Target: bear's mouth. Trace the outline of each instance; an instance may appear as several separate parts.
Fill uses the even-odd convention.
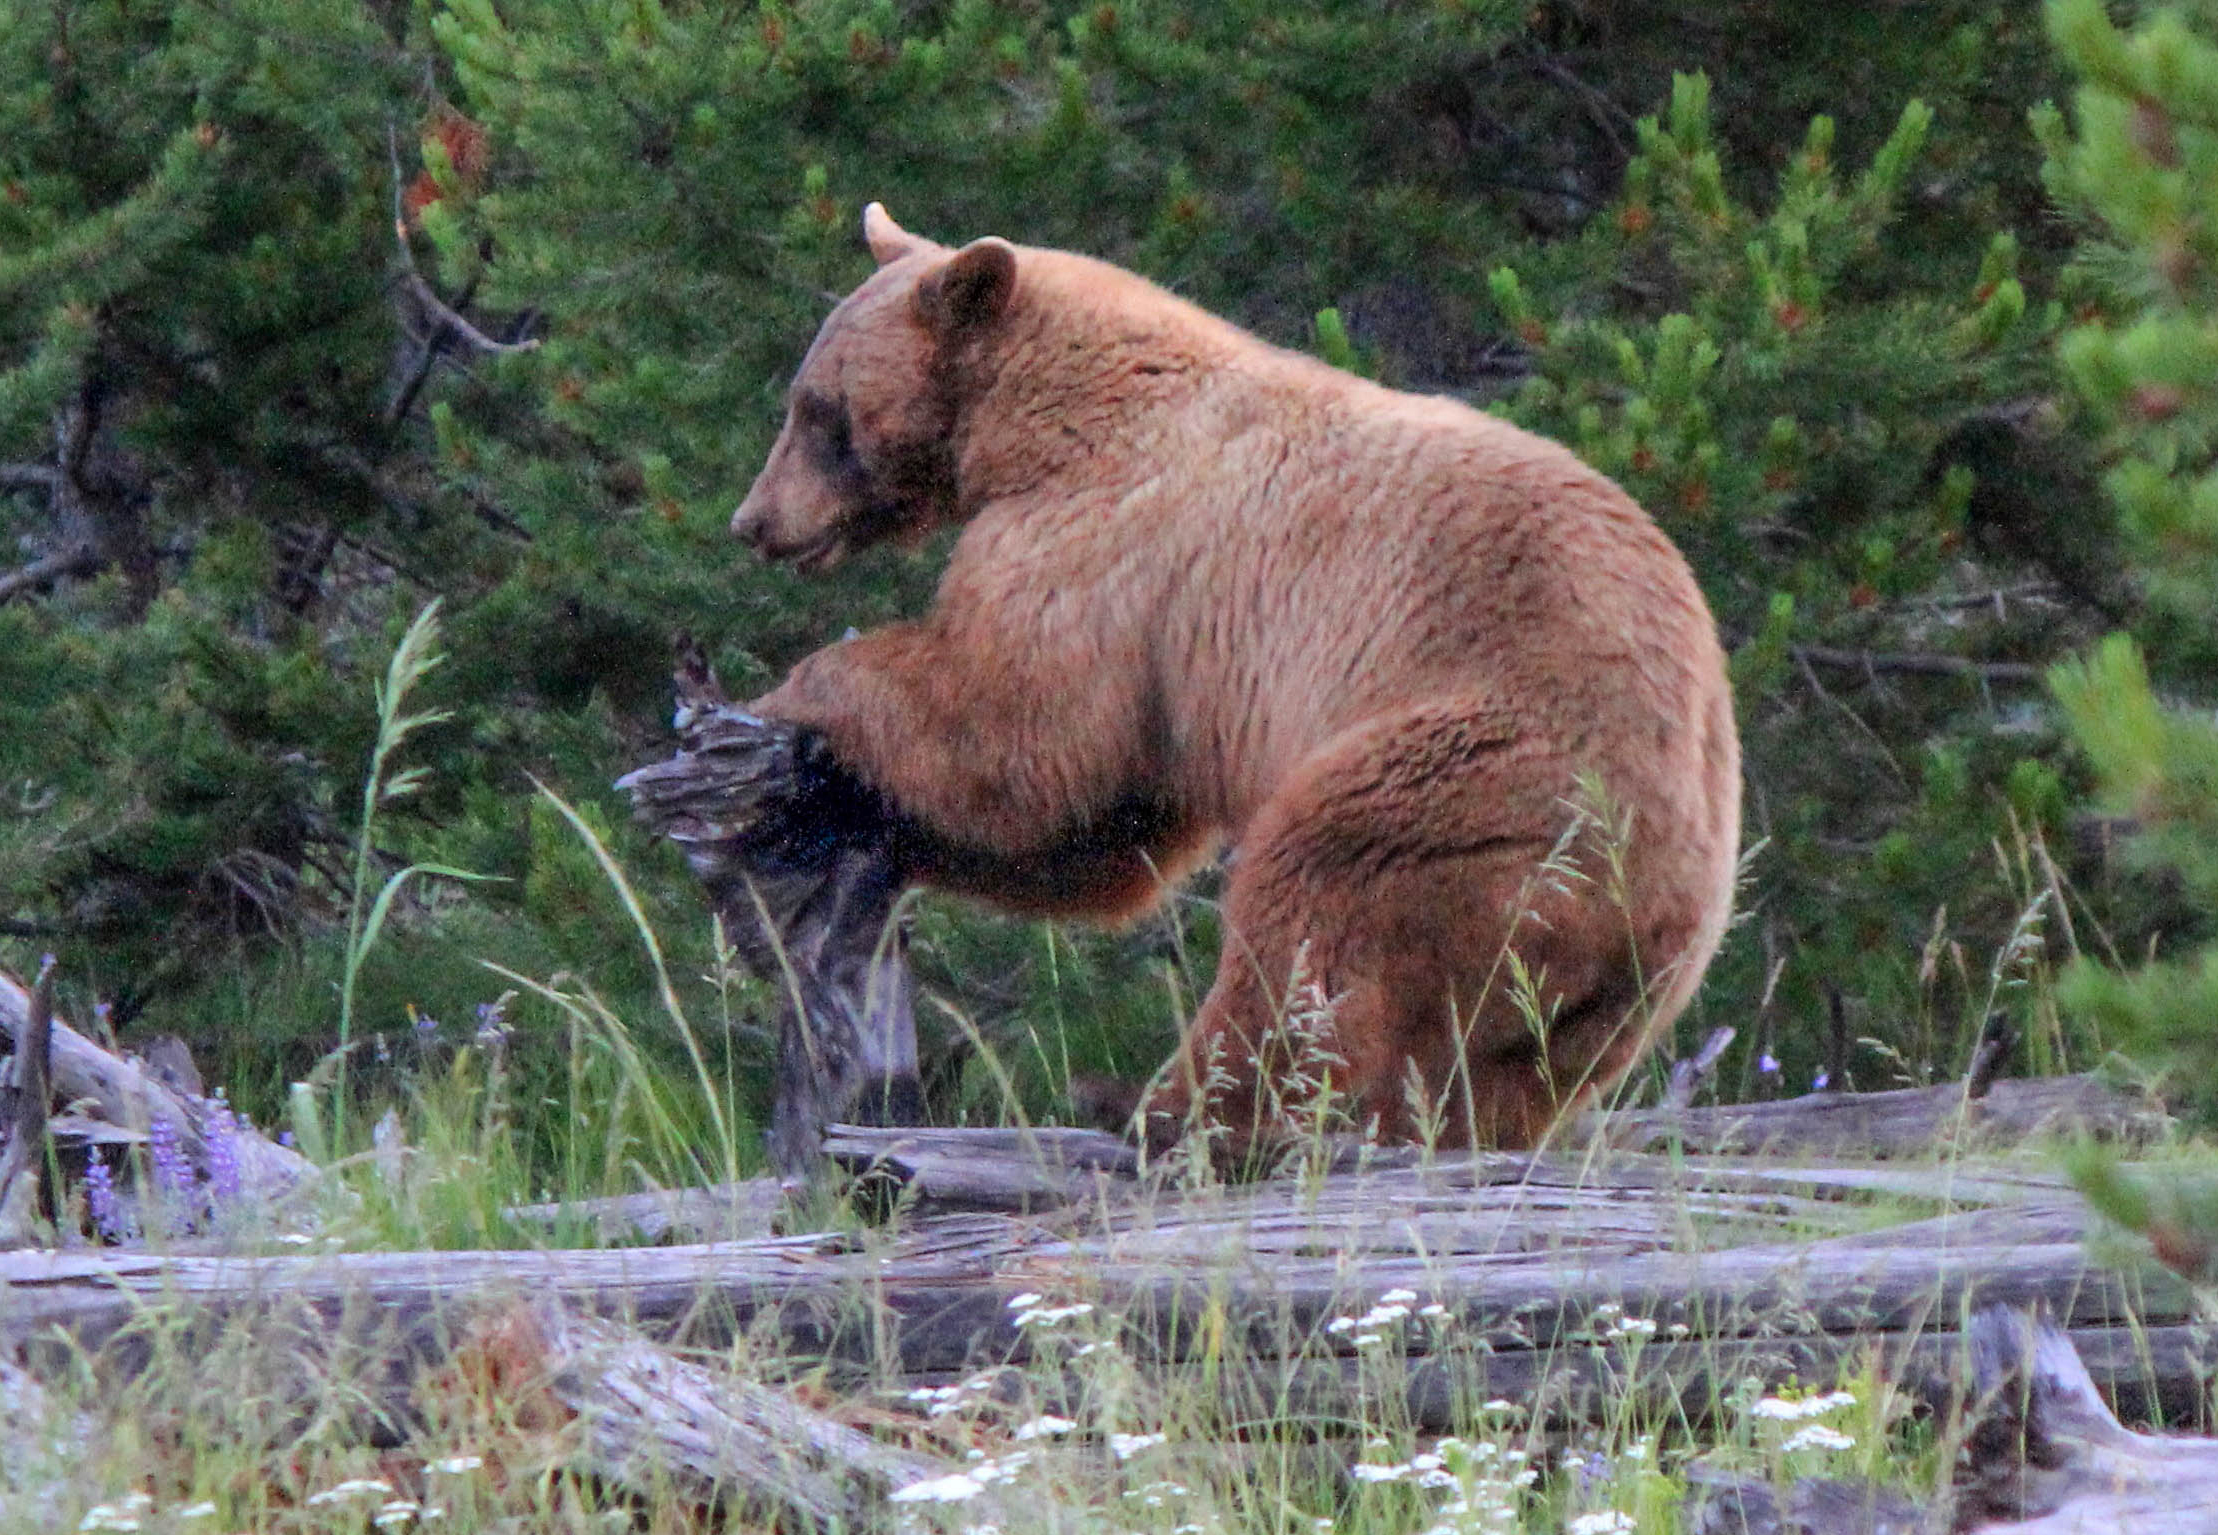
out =
[[[833,529],[785,552],[782,557],[796,569],[806,574],[817,574],[835,567],[846,556],[848,545],[842,530]]]

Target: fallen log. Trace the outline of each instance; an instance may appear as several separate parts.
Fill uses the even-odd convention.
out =
[[[1589,1132],[1624,1150],[1653,1150],[1674,1142],[1691,1151],[1788,1157],[1906,1158],[2076,1134],[2131,1144],[2147,1143],[2161,1134],[2168,1122],[2161,1107],[2142,1095],[2087,1074],[2053,1078],[1999,1079],[1975,1096],[1964,1082],[1869,1093],[1817,1093],[1768,1102],[1652,1110],[1620,1110],[1597,1118]]]
[[[226,1179],[235,1175],[240,1197],[264,1208],[312,1182],[318,1174],[314,1164],[223,1111],[219,1117],[212,1102],[179,1094],[141,1063],[101,1047],[57,1017],[52,1017],[50,1036],[50,1084],[55,1097],[120,1130],[144,1137],[161,1124],[176,1137],[179,1153],[202,1180],[213,1176],[218,1164],[211,1163],[211,1130],[219,1125],[217,1157],[230,1157]],[[0,1028],[11,1040],[23,1036],[33,1015],[32,995],[13,977],[0,972]]]
[[[1998,1306],[1978,1313],[1963,1336],[1961,1443],[1948,1496],[1928,1505],[1873,1486],[1831,1479],[1803,1478],[1785,1492],[1700,1465],[1691,1467],[1680,1523],[1694,1535],[2086,1535],[2093,1531],[2163,1531],[2167,1535],[2218,1535],[2218,1440],[2133,1433],[2122,1426],[2098,1392],[2080,1341],[2035,1312]]]
[[[1022,1291],[1085,1303],[1135,1356],[1161,1368],[1219,1356],[1256,1360],[1323,1409],[1332,1393],[1366,1388],[1389,1355],[1422,1378],[1428,1356],[1467,1357],[1506,1392],[1587,1364],[1699,1419],[1715,1407],[1714,1362],[1770,1380],[1875,1346],[1896,1355],[1953,1334],[1980,1304],[2042,1305],[2086,1340],[2104,1380],[2182,1414],[2201,1410],[2209,1377],[2185,1347],[2142,1350],[2140,1338],[2193,1323],[2187,1286],[2163,1271],[2115,1271],[2090,1258],[2081,1240],[2090,1218],[2072,1195],[2033,1184],[2015,1202],[1954,1211],[1875,1232],[1847,1229],[1867,1219],[1858,1205],[1672,1169],[1667,1159],[1636,1159],[1624,1173],[1500,1156],[1458,1166],[1196,1194],[1036,1217],[952,1216],[916,1220],[887,1236],[814,1235],[647,1249],[217,1258],[114,1253],[0,1254],[0,1343],[19,1343],[60,1330],[91,1343],[123,1334],[149,1308],[216,1319],[289,1298],[314,1306],[334,1330],[361,1316],[436,1332],[485,1296],[546,1295],[638,1325],[655,1338],[719,1345],[744,1329],[786,1355],[827,1362],[847,1379],[922,1376],[1029,1358],[1034,1340],[1008,1305]],[[1330,1327],[1403,1288],[1443,1311],[1440,1331],[1396,1333],[1382,1352],[1365,1352]],[[1610,1317],[1639,1318],[1644,1335],[1612,1334]],[[1416,1402],[1421,1420],[1438,1421],[1446,1405]],[[1785,1231],[1830,1231],[1816,1240],[1782,1238]]]
[[[942,1462],[885,1444],[800,1403],[788,1394],[671,1352],[608,1322],[541,1301],[487,1314],[455,1349],[452,1367],[490,1388],[499,1401],[540,1394],[585,1430],[571,1467],[642,1495],[674,1495],[683,1502],[831,1530],[868,1528],[881,1521],[888,1492],[953,1469]]]
[[[1997,1310],[1977,1318],[1972,1333],[1975,1380],[1988,1407],[1968,1438],[1956,1484],[1960,1518],[1985,1519],[2019,1535],[2061,1535],[2092,1530],[2163,1530],[2169,1535],[2218,1535],[2218,1441],[2131,1433],[2105,1405],[2086,1362],[2054,1326],[2024,1314]]]

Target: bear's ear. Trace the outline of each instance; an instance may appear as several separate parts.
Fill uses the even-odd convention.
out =
[[[863,231],[867,247],[878,265],[885,266],[908,255],[938,248],[934,242],[909,233],[896,223],[882,203],[874,201],[866,206],[863,215]]]
[[[1001,317],[1013,297],[1017,277],[1015,248],[1004,240],[990,237],[974,240],[921,280],[917,289],[917,308],[927,327],[945,338],[981,329]]]

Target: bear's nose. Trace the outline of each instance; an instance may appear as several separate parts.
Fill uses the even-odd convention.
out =
[[[731,533],[750,548],[759,551],[762,546],[768,520],[766,511],[757,495],[750,494],[735,510],[730,523]]]

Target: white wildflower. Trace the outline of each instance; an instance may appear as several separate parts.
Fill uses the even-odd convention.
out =
[[[1490,1413],[1517,1413],[1523,1410],[1520,1404],[1504,1398],[1493,1398],[1482,1404],[1482,1411]]]
[[[484,1464],[483,1457],[475,1455],[460,1455],[427,1463],[426,1470],[440,1474],[457,1475],[480,1469]]]
[[[1011,1438],[1020,1441],[1067,1434],[1077,1426],[1073,1420],[1050,1414],[1043,1414],[1013,1429]]]
[[[1040,1305],[1044,1300],[1044,1296],[1036,1292],[1027,1291],[1011,1297],[1006,1303],[1008,1309],[1012,1311],[1023,1311]]]
[[[1778,1421],[1799,1421],[1804,1415],[1801,1402],[1768,1396],[1754,1403],[1749,1410],[1753,1416]]]
[[[970,1475],[957,1473],[910,1484],[888,1494],[888,1501],[898,1503],[949,1503],[967,1501],[983,1492],[983,1484]]]
[[[1337,1334],[1352,1330],[1356,1325],[1356,1318],[1344,1315],[1335,1317],[1326,1323],[1325,1330],[1329,1333]]]
[[[372,1520],[372,1524],[377,1528],[385,1530],[397,1530],[415,1522],[419,1515],[419,1505],[409,1500],[394,1500],[386,1503]]]
[[[1407,1463],[1384,1465],[1368,1463],[1356,1463],[1350,1470],[1356,1480],[1368,1483],[1400,1482],[1408,1478],[1411,1468]]]
[[[1638,1526],[1631,1515],[1618,1510],[1606,1510],[1576,1516],[1566,1525],[1566,1535],[1630,1535]]]
[[[1365,1348],[1381,1344],[1385,1341],[1383,1335],[1375,1332],[1363,1332],[1356,1335],[1352,1341],[1357,1348]]]
[[[1415,1291],[1405,1288],[1397,1287],[1384,1292],[1379,1298],[1380,1305],[1412,1305],[1418,1299]]]
[[[1800,1429],[1785,1442],[1783,1449],[1788,1452],[1811,1449],[1830,1451],[1840,1451],[1853,1448],[1856,1442],[1853,1437],[1823,1424],[1810,1424]]]
[[[1112,1433],[1107,1436],[1109,1446],[1116,1459],[1121,1462],[1168,1441],[1165,1433],[1140,1434]]]
[[[77,1528],[81,1531],[135,1532],[141,1528],[140,1521],[116,1506],[102,1504],[88,1509]]]
[[[197,1520],[212,1517],[218,1512],[218,1505],[212,1501],[201,1501],[175,1510],[173,1517],[181,1521]]]
[[[1643,1337],[1653,1336],[1658,1330],[1658,1324],[1653,1318],[1639,1317],[1623,1317],[1614,1322],[1605,1334],[1606,1338]]]
[[[381,1498],[391,1497],[395,1489],[388,1483],[376,1478],[364,1478],[345,1481],[310,1496],[306,1501],[309,1506],[325,1506],[355,1499],[373,1496]]]

